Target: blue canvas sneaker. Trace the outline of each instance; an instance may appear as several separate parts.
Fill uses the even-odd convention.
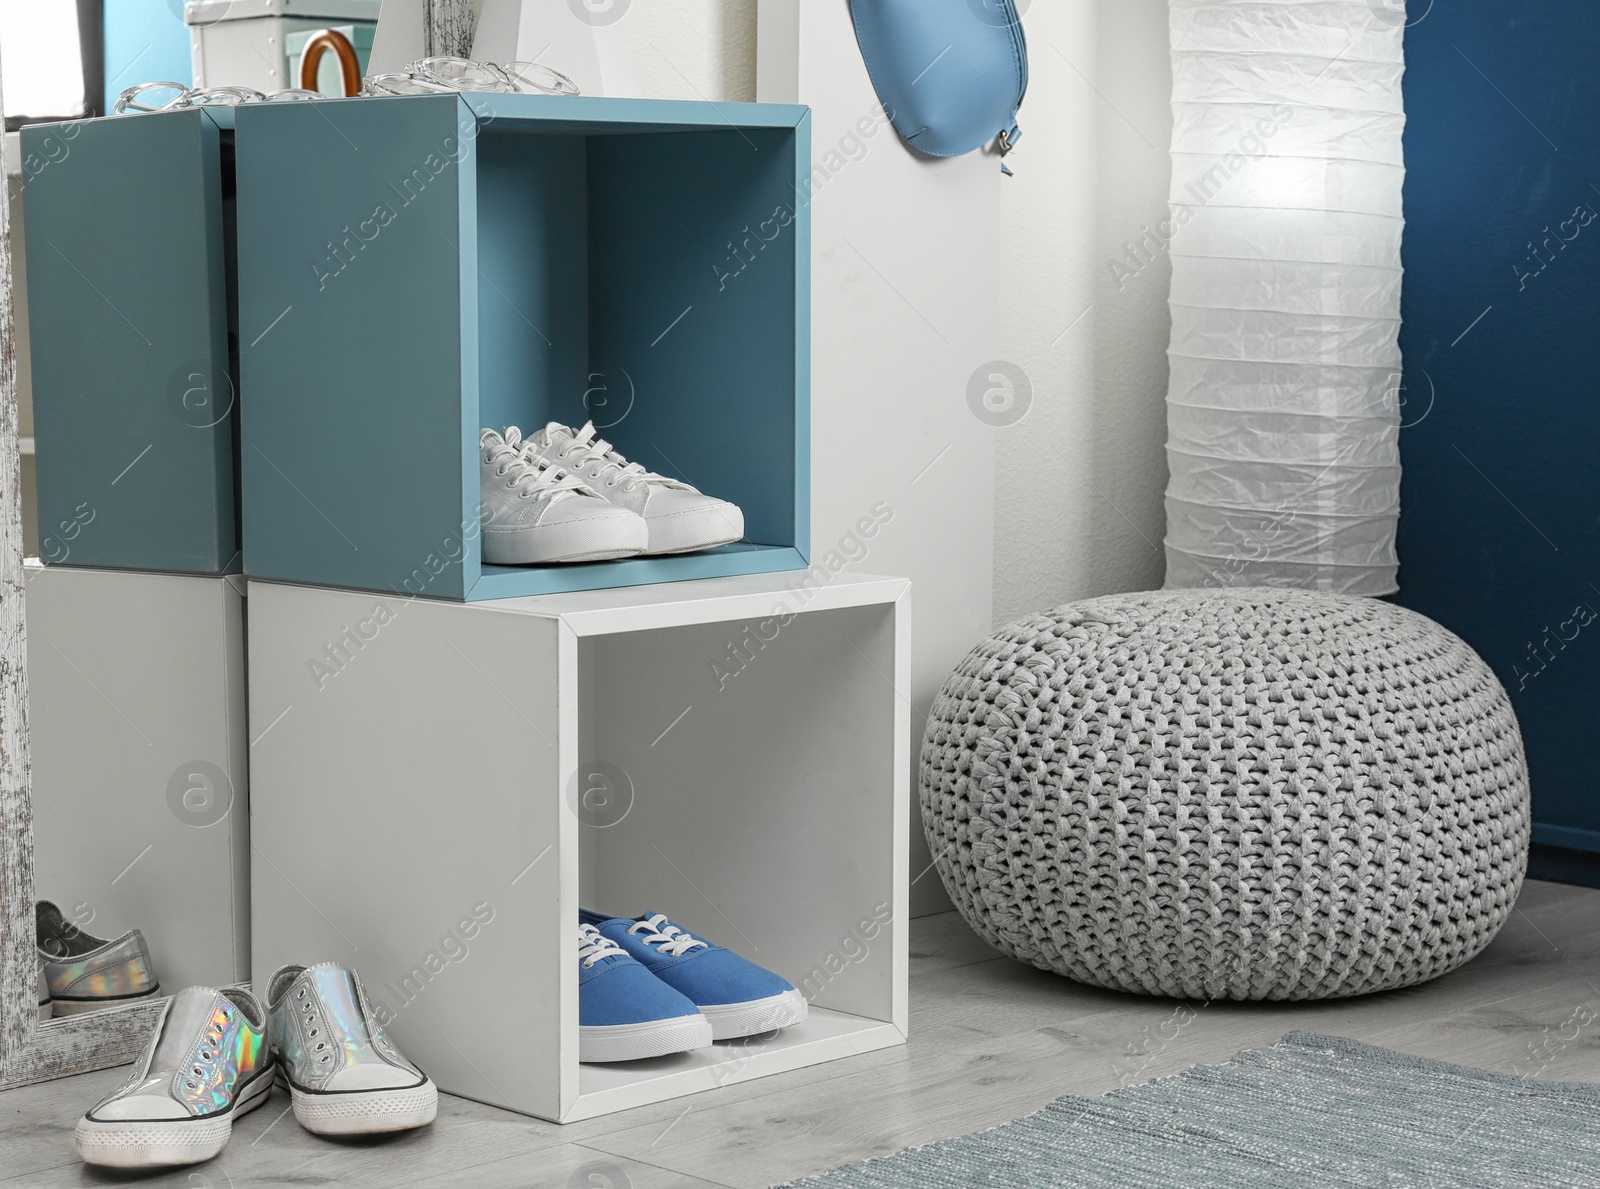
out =
[[[712,1028],[693,1002],[654,976],[624,950],[587,923],[579,926],[579,958],[580,1062],[615,1062],[661,1056],[710,1046],[713,1038]]]
[[[713,1039],[724,1040],[754,1035],[801,1023],[807,1016],[807,1001],[790,982],[732,952],[694,935],[671,922],[664,914],[648,912],[639,918],[609,918],[583,909],[581,919],[622,948],[661,981],[692,1001],[710,1023]]]

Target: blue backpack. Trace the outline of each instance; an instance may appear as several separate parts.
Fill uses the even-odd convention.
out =
[[[851,0],[855,32],[875,91],[902,140],[922,153],[943,157],[964,155],[998,138],[1001,157],[1008,154],[1021,136],[1016,119],[1029,82],[1026,42],[1014,0]]]

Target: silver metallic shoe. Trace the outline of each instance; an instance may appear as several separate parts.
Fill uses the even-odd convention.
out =
[[[67,919],[54,903],[43,899],[36,903],[37,947],[56,1016],[70,1015],[154,999],[160,996],[160,987],[152,972],[149,952],[141,931],[134,929],[118,938],[109,940],[92,936]]]
[[[366,1134],[404,1130],[431,1124],[437,1113],[437,1090],[433,1082],[389,1041],[375,1020],[357,974],[330,962],[309,967],[283,966],[269,979],[267,997],[270,1043],[280,1076],[290,1089],[295,1117],[307,1130],[320,1134]]]
[[[77,1122],[75,1136],[77,1153],[86,1163],[119,1168],[151,1168],[198,1163],[218,1155],[228,1142],[234,1120],[267,1101],[272,1085],[271,1061],[266,1042],[266,1014],[260,1002],[248,990],[189,987],[168,1001],[130,1078]]]

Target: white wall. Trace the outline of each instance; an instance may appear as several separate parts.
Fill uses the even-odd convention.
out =
[[[1158,250],[1144,266],[1125,247],[1166,218],[1171,120],[1166,0],[1037,0],[1025,6],[1032,79],[1021,119],[1025,135],[1003,187],[999,274],[1000,355],[1024,368],[1034,387],[1034,405],[1021,423],[998,431],[993,615],[997,625],[1051,605],[1109,592],[1159,587],[1163,576],[1165,410],[1168,262]],[[645,93],[659,97],[746,100],[755,97],[756,0],[634,0],[625,22]]]
[[[1002,355],[1021,366],[1034,383],[1034,406],[1020,424],[999,430],[996,478],[995,619],[1000,624],[1053,605],[1099,594],[1159,587],[1164,571],[1165,419],[1168,261],[1159,253],[1135,275],[1113,274],[1110,261],[1134,273],[1123,246],[1166,218],[1171,123],[1166,2],[1162,0],[1037,0],[1026,11],[1032,82],[1021,116],[1024,138],[1011,160],[1016,173],[1004,186],[999,292]]]
[[[996,313],[1001,177],[994,157],[930,158],[906,148],[884,118],[857,46],[845,0],[760,0],[759,97],[810,105],[814,168],[807,186],[812,228],[812,561],[912,579],[910,687],[897,690],[911,708],[913,768],[928,709],[951,670],[991,626],[994,523],[994,432],[968,405],[968,381],[999,353]],[[939,911],[948,907],[918,821],[910,837],[912,913]],[[888,521],[864,541],[857,528],[872,514]]]
[[[624,21],[643,93],[654,98],[754,101],[756,97],[756,0],[633,0]]]

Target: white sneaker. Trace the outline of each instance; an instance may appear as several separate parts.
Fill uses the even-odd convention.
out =
[[[525,454],[535,454],[547,463],[568,469],[581,477],[591,488],[613,504],[639,514],[648,526],[647,554],[673,554],[709,548],[740,541],[745,533],[742,510],[728,501],[706,496],[690,485],[647,470],[639,463],[631,463],[603,439],[598,439],[592,421],[579,430],[553,422],[525,441]]]
[[[488,564],[517,565],[606,560],[631,556],[644,551],[650,533],[639,516],[602,498],[586,486],[583,479],[524,451],[519,429],[510,426],[501,433],[485,428],[480,436],[483,560]]]

